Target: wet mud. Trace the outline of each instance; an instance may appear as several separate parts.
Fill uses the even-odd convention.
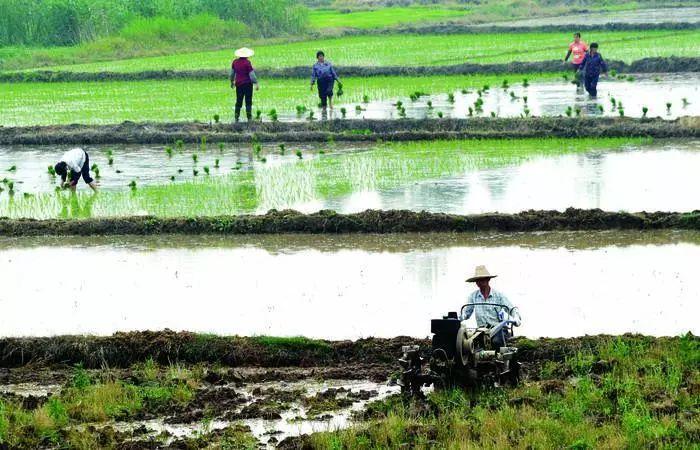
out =
[[[491,74],[507,74],[561,72],[563,68],[561,60],[548,60],[550,61],[514,62],[502,64],[484,64],[468,63],[440,66],[338,66],[337,71],[344,77],[403,76],[433,76]],[[170,80],[184,79],[205,80],[227,79],[229,75],[226,71],[208,69],[183,71],[171,70],[158,70],[134,72],[81,72],[44,70],[27,72],[12,72],[0,73],[0,82],[12,83],[25,82],[74,82],[107,81]],[[622,73],[657,73],[700,72],[700,57],[651,57],[627,63],[617,60],[607,61],[610,69]],[[270,79],[306,78],[308,74],[308,66],[276,69],[259,69],[260,76]]]
[[[13,127],[0,127],[0,145],[64,145],[127,144],[171,144],[179,140],[189,143],[198,143],[206,136],[208,142],[250,142],[254,138],[261,142],[325,142],[330,139],[347,142],[427,140],[444,139],[550,137],[628,137],[643,136],[659,138],[700,138],[700,120],[695,117],[682,117],[677,120],[617,118],[531,117],[527,118],[411,119],[381,120],[354,120],[338,119],[327,121],[301,122],[263,122],[248,124],[210,124],[198,122],[164,123],[146,122],[142,123],[128,122],[112,125],[68,125]]]
[[[263,215],[247,215],[189,218],[160,218],[148,216],[96,219],[51,219],[45,220],[0,218],[0,236],[130,235],[177,234],[267,234],[290,233],[316,234],[368,233],[453,232],[483,232],[488,231],[511,232],[602,230],[700,229],[700,210],[685,213],[671,212],[608,212],[597,209],[588,210],[569,208],[564,211],[541,211],[531,210],[513,214],[498,214],[458,215],[400,210],[372,210],[351,214],[339,214],[333,211],[325,210],[310,214],[303,214],[293,210],[271,211]]]

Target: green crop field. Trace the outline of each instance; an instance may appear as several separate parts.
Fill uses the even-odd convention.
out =
[[[234,95],[227,81],[195,80],[170,80],[166,81],[0,84],[0,124],[7,126],[66,124],[72,123],[93,124],[119,123],[123,121],[209,121],[217,113],[225,121],[231,120]],[[513,84],[528,76],[530,81],[558,80],[559,74],[528,74],[512,76],[381,77],[344,79],[345,96],[341,97],[340,103],[360,104],[366,94],[370,101],[394,99],[407,96],[416,91],[434,94],[446,93],[465,88],[479,88],[486,84],[497,86],[506,78]],[[253,107],[265,113],[275,108],[279,115],[295,113],[297,104],[311,108],[318,104],[317,94],[310,92],[307,80],[274,79],[262,82],[261,90],[255,93]]]
[[[309,22],[314,29],[332,28],[350,28],[365,29],[389,27],[401,24],[436,21],[466,17],[470,12],[464,9],[448,8],[437,6],[414,6],[412,7],[395,7],[366,11],[341,12],[336,10],[312,10],[309,14]]]
[[[376,66],[435,66],[465,63],[506,63],[514,61],[530,61],[563,59],[571,37],[568,33],[522,33],[516,34],[501,33],[495,34],[443,35],[407,35],[359,36],[260,46],[255,46],[256,56],[252,59],[256,68],[277,68],[313,65],[316,50],[323,49],[329,59],[337,65]],[[583,35],[587,42],[598,41],[601,52],[606,58],[629,62],[647,57],[678,56],[698,56],[696,43],[700,38],[700,30],[683,31],[652,31],[598,32]],[[51,67],[51,70],[90,72],[112,71],[119,72],[134,72],[150,70],[188,70],[207,69],[228,70],[232,56],[232,49],[165,56]]]
[[[272,208],[286,208],[302,202],[340,197],[361,191],[398,187],[410,183],[459,175],[467,172],[516,164],[535,158],[598,149],[616,149],[624,146],[644,144],[650,140],[629,138],[603,138],[597,139],[442,140],[377,145],[369,150],[349,152],[336,149],[336,144],[329,143],[326,152],[304,153],[300,159],[288,159],[278,164],[272,164],[263,160],[262,154],[250,164],[230,168],[224,176],[208,177],[202,173],[189,181],[162,185],[138,187],[133,192],[126,188],[131,179],[128,174],[118,174],[105,171],[103,176],[118,176],[124,178],[124,189],[120,191],[106,191],[96,195],[84,193],[74,196],[62,192],[41,194],[23,193],[10,197],[5,193],[0,198],[0,217],[69,218],[140,215],[145,214],[170,217],[232,214],[262,212]],[[291,145],[286,152],[295,152]],[[201,169],[193,161],[193,168]]]

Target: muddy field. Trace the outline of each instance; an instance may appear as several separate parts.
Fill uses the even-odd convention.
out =
[[[437,213],[402,211],[381,211],[371,210],[354,214],[339,214],[333,211],[322,211],[311,214],[303,214],[293,210],[271,211],[264,215],[245,215],[222,217],[176,218],[137,217],[73,220],[0,219],[0,235],[8,236],[67,235],[96,235],[125,234],[142,235],[168,233],[175,234],[246,234],[301,233],[315,234],[328,233],[373,233],[501,231],[505,232],[562,230],[649,229],[700,229],[700,211],[682,213],[670,212],[636,213],[606,212],[598,209],[586,210],[570,208],[563,211],[527,211],[516,214],[453,215]]]
[[[338,120],[306,123],[270,122],[247,124],[167,123],[142,123],[126,122],[116,125],[80,125],[13,127],[0,127],[0,145],[29,145],[62,144],[70,145],[136,143],[171,144],[179,139],[185,142],[200,142],[203,136],[210,142],[250,142],[253,137],[262,142],[322,142],[330,140],[356,142],[383,140],[395,141],[476,138],[565,137],[623,137],[646,136],[660,138],[687,138],[700,137],[700,122],[694,117],[684,117],[674,120],[655,119],[534,117],[506,119],[497,118],[366,120]]]
[[[558,72],[563,70],[561,60],[550,61],[516,62],[505,64],[481,64],[467,63],[454,65],[422,67],[414,66],[405,67],[397,66],[370,67],[356,66],[340,66],[336,69],[345,77],[400,76],[433,76],[491,74],[508,74]],[[227,79],[229,75],[227,71],[209,70],[185,70],[181,71],[165,70],[158,70],[138,72],[69,72],[40,70],[28,72],[12,72],[0,73],[0,82],[76,82],[99,81],[122,81],[182,79]],[[630,63],[614,60],[608,61],[609,68],[620,73],[633,73],[637,74],[660,73],[700,72],[700,58],[686,57],[654,57],[638,60]],[[279,69],[259,69],[260,76],[269,79],[307,78],[308,74],[308,67],[290,67]]]
[[[402,345],[417,344],[427,351],[429,341],[404,338],[359,340],[355,342],[273,340],[267,341],[260,338],[220,337],[166,331],[159,332],[120,333],[107,337],[66,337],[0,340],[0,402],[36,415],[41,411],[54,411],[57,404],[66,405],[69,411],[76,397],[97,404],[97,411],[109,405],[109,400],[94,400],[95,393],[111,392],[114,401],[126,389],[138,393],[152,392],[156,389],[177,389],[188,394],[159,401],[146,394],[143,404],[103,416],[84,409],[68,413],[68,422],[51,433],[34,428],[39,422],[24,428],[21,435],[9,436],[14,448],[49,448],[57,443],[96,442],[103,448],[203,448],[213,444],[237,448],[275,447],[298,448],[310,445],[302,435],[345,428],[371,418],[382,410],[382,400],[400,398],[394,381],[398,371],[396,360]],[[640,335],[627,335],[615,338],[601,335],[570,339],[518,339],[519,357],[524,369],[523,384],[550,392],[563,392],[570,377],[575,376],[569,360],[584,352],[596,353],[612,344],[621,343],[630,347],[678,345],[681,338],[652,338]],[[599,358],[590,361],[590,372],[599,378],[612,371],[621,361]],[[672,413],[678,410],[670,400],[660,399],[651,403]],[[683,338],[682,345],[698,345],[698,339],[690,335]],[[419,401],[413,408],[426,408],[430,403]],[[512,405],[517,405],[523,398],[515,396]],[[690,389],[698,388],[691,379]]]

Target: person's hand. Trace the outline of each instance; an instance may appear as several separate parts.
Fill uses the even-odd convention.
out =
[[[255,85],[255,90],[258,91],[260,90],[260,85],[258,84]]]

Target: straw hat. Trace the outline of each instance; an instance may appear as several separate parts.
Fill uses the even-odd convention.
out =
[[[474,282],[480,279],[489,279],[497,277],[497,275],[491,275],[483,264],[478,266],[476,266],[474,274],[475,275],[465,281],[468,282]]]
[[[253,50],[246,47],[244,47],[235,51],[234,54],[237,57],[242,58],[240,57],[246,58],[250,57],[254,55],[254,51]]]

